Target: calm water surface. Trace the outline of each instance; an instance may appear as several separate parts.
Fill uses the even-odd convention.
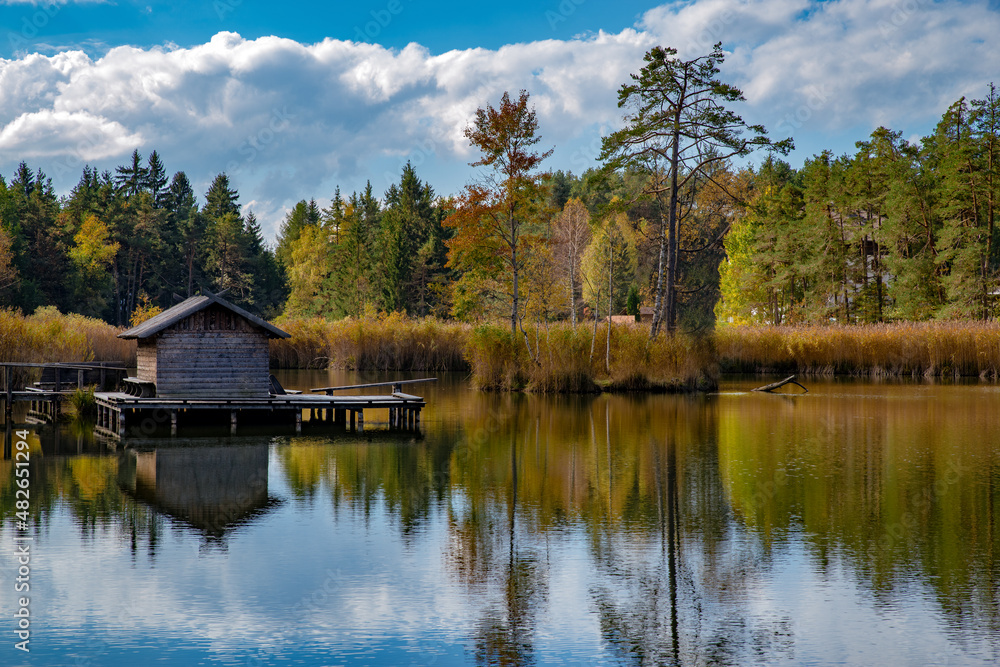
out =
[[[16,507],[14,462],[0,460],[0,596],[4,612],[0,664],[55,665],[804,665],[971,665],[1000,663],[1000,386],[808,381],[809,395],[748,394],[754,380],[725,382],[719,394],[705,397],[645,396],[543,397],[478,394],[456,377],[418,388],[428,400],[419,436],[386,433],[383,413],[367,414],[365,435],[318,432],[129,441],[113,449],[79,428],[31,429],[30,655],[15,649]],[[375,376],[299,372],[280,376],[286,388],[381,380]]]

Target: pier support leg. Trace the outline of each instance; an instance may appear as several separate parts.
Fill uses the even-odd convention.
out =
[[[359,433],[364,431],[364,414],[362,409],[357,412],[358,417],[357,422],[357,430]]]
[[[231,419],[230,430],[231,435],[235,435],[237,430],[237,411],[231,409],[230,415]]]
[[[419,408],[414,411],[414,427],[415,429],[419,429],[420,419],[421,410]]]
[[[6,393],[4,403],[4,407],[5,423],[9,424],[12,423],[13,407],[13,390],[14,368],[10,366],[6,366],[5,371]]]
[[[334,410],[334,423],[341,426],[345,425],[346,420],[346,416],[344,408],[339,408]]]
[[[357,411],[353,410],[351,410],[350,423],[350,428],[353,432],[356,428],[356,421]]]
[[[295,430],[296,434],[301,434],[302,430],[302,410],[296,410],[295,415]]]
[[[175,408],[170,411],[171,423],[171,436],[176,436],[178,428],[178,412]]]
[[[117,430],[120,438],[124,438],[126,434],[126,421],[124,413],[124,410],[118,410],[117,415]]]

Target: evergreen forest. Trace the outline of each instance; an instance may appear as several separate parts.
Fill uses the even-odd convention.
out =
[[[161,154],[136,152],[112,172],[85,167],[70,193],[57,195],[42,166],[21,162],[14,172],[0,176],[0,304],[27,314],[47,305],[124,327],[201,290],[226,291],[229,299],[267,317],[343,319],[381,312],[466,321],[578,322],[639,311],[657,304],[657,284],[666,275],[676,289],[676,329],[697,332],[723,322],[743,324],[860,323],[941,319],[992,319],[996,315],[1000,264],[996,218],[1000,200],[1000,97],[991,83],[981,99],[960,99],[946,110],[933,133],[913,143],[902,132],[880,127],[844,156],[825,151],[796,168],[784,161],[779,144],[765,144],[757,165],[735,153],[690,169],[680,163],[674,188],[676,251],[664,255],[662,243],[668,213],[663,164],[653,160],[614,161],[613,146],[605,146],[606,165],[579,174],[544,170],[547,153],[531,154],[530,169],[500,175],[517,185],[517,203],[504,214],[518,225],[508,251],[487,238],[485,221],[502,208],[483,187],[482,169],[499,168],[487,151],[491,116],[483,110],[466,134],[485,156],[470,169],[470,186],[461,194],[442,196],[408,163],[387,191],[333,192],[327,208],[303,199],[286,214],[274,243],[268,243],[253,212],[242,207],[236,183],[220,173],[205,193],[196,193],[183,170],[169,176]],[[524,136],[535,142],[542,136],[525,93],[488,112],[522,114]],[[673,272],[662,273],[665,256]]]

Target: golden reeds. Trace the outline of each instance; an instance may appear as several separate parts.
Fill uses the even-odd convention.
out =
[[[729,326],[719,328],[713,336],[722,369],[732,372],[795,372],[805,374],[839,374],[885,376],[975,376],[994,379],[1000,378],[1000,324],[992,322],[951,321],[947,322],[912,322],[850,326],[795,326],[761,327]]]
[[[11,362],[39,363],[58,361],[118,361],[130,365],[135,365],[136,351],[135,341],[126,341],[116,337],[122,330],[99,320],[75,314],[63,315],[54,307],[39,308],[33,315],[25,316],[12,309],[0,309],[0,361]]]
[[[718,371],[710,343],[681,334],[660,337],[651,342],[647,328],[605,323],[598,327],[595,341],[593,327],[559,324],[533,326],[512,338],[509,329],[499,325],[484,325],[476,328],[470,339],[467,353],[474,382],[479,388],[495,390],[526,390],[534,392],[569,392],[649,390],[656,391],[681,391],[713,388],[718,382]],[[606,347],[609,325],[611,329],[610,352]]]
[[[292,335],[290,339],[274,341],[271,346],[271,364],[276,367],[317,368],[337,368],[357,370],[425,370],[444,371],[465,370],[469,367],[463,354],[471,327],[462,323],[445,322],[431,318],[415,319],[394,313],[331,321],[320,318],[302,319],[279,319],[275,324]]]

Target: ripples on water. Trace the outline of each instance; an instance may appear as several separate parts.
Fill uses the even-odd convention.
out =
[[[749,394],[753,382],[730,381],[714,396],[525,397],[476,393],[454,378],[429,386],[420,437],[381,432],[378,413],[366,417],[366,434],[253,435],[132,441],[112,449],[84,429],[32,429],[31,654],[15,651],[12,621],[2,664],[79,665],[327,665],[992,664],[999,660],[1000,395],[993,386],[810,382],[808,395]],[[0,582],[5,610],[15,609],[15,466],[0,461]],[[376,379],[292,373],[280,378],[286,387],[307,387]]]

